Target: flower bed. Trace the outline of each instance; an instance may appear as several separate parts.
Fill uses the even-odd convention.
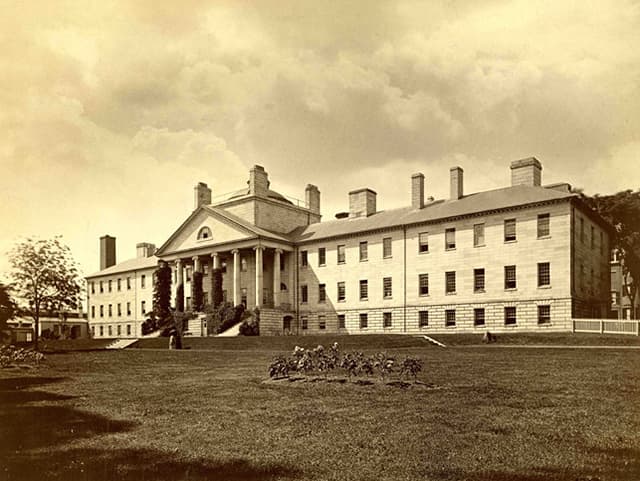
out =
[[[288,379],[294,381],[313,381],[345,382],[350,381],[357,384],[372,384],[374,379],[404,388],[409,385],[408,381],[413,381],[414,384],[418,383],[417,377],[423,367],[423,362],[420,358],[407,356],[401,361],[383,351],[372,355],[366,355],[362,352],[356,351],[342,353],[339,348],[338,343],[334,343],[327,350],[321,344],[312,349],[296,346],[290,356],[277,356],[269,367],[269,376],[271,380]]]
[[[0,347],[0,367],[3,368],[18,366],[37,366],[45,357],[42,353],[32,350],[32,349],[18,348],[12,345],[4,345]]]

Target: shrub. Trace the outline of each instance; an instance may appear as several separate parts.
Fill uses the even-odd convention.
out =
[[[260,310],[256,307],[253,312],[253,316],[248,318],[240,325],[239,332],[242,336],[259,336]]]
[[[203,273],[197,271],[193,273],[192,284],[192,293],[193,309],[196,311],[201,311],[203,307],[204,296],[203,295]]]
[[[374,362],[374,367],[379,373],[383,382],[386,376],[387,377],[394,373],[395,367],[395,359],[386,355],[386,353],[383,352],[376,354]]]
[[[405,377],[412,376],[415,382],[417,380],[417,376],[422,370],[423,366],[423,362],[421,359],[412,357],[406,357],[402,363],[400,367],[400,377],[407,376]]]
[[[38,364],[46,358],[43,354],[33,350],[32,349],[18,348],[12,345],[7,345],[3,346],[0,346],[0,367],[8,367],[14,364],[31,365],[40,365]]]

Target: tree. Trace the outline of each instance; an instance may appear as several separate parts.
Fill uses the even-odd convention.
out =
[[[7,321],[13,318],[17,310],[17,306],[15,302],[11,297],[10,288],[0,283],[0,340],[2,339],[4,331],[7,329]]]
[[[602,196],[598,194],[592,197],[587,196],[578,190],[586,204],[614,227],[615,233],[612,244],[612,248],[617,249],[622,270],[623,294],[630,299],[632,318],[636,319],[635,301],[640,285],[640,191],[627,190],[611,195]]]
[[[222,275],[222,269],[218,268],[216,269],[212,269],[211,286],[211,304],[213,308],[216,308],[223,303]]]
[[[192,296],[193,302],[192,309],[195,311],[201,311],[203,307],[204,296],[203,295],[203,276],[202,272],[197,271],[193,273],[192,286]]]
[[[9,261],[13,269],[12,276],[18,298],[24,300],[28,305],[27,311],[33,319],[35,327],[34,348],[38,349],[39,318],[42,311],[58,311],[64,308],[73,309],[79,307],[82,289],[76,264],[72,257],[70,249],[60,241],[60,236],[51,239],[42,240],[28,238],[21,242],[17,243],[9,253]]]

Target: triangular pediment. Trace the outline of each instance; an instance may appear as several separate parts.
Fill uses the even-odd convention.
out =
[[[211,209],[201,208],[196,211],[180,226],[163,246],[159,250],[157,255],[160,255],[183,251],[187,251],[205,247],[245,240],[256,237],[254,233],[240,225],[235,224]]]

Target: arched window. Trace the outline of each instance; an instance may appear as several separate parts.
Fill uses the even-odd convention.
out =
[[[210,228],[206,226],[204,226],[199,230],[197,238],[199,240],[212,238],[212,234]]]
[[[280,290],[283,291],[287,291],[287,287],[285,283],[281,283],[280,286]]]

